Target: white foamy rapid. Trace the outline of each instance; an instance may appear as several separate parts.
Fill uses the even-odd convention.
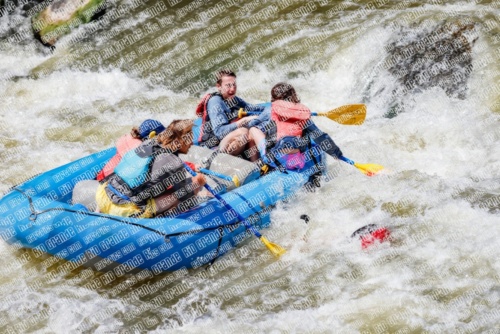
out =
[[[0,328],[12,328],[29,316],[42,315],[26,327],[26,332],[131,332],[142,329],[153,332],[212,333],[415,333],[498,332],[500,293],[500,231],[500,162],[498,41],[492,37],[499,28],[486,29],[484,23],[499,16],[498,4],[459,2],[453,5],[431,4],[403,10],[392,3],[365,12],[341,11],[337,16],[350,17],[348,26],[338,30],[335,17],[322,14],[301,17],[302,24],[315,18],[321,22],[299,29],[279,43],[286,45],[305,36],[319,35],[317,44],[299,54],[288,53],[275,64],[259,58],[237,70],[240,96],[252,102],[268,101],[270,88],[280,80],[294,85],[303,103],[315,111],[326,111],[345,104],[366,102],[369,115],[362,126],[343,126],[322,117],[314,121],[335,140],[345,155],[356,162],[382,164],[386,169],[378,176],[368,177],[345,163],[328,159],[329,179],[315,193],[299,192],[298,196],[280,205],[272,212],[272,227],[263,233],[288,251],[280,260],[274,260],[256,240],[218,260],[212,269],[199,269],[174,280],[172,275],[140,281],[122,293],[113,293],[120,284],[131,283],[132,277],[99,286],[92,285],[102,274],[82,270],[48,280],[49,271],[44,266],[52,257],[16,249],[0,241],[0,300]],[[54,56],[34,51],[19,59],[19,47],[2,48],[0,70],[10,70],[15,78],[0,80],[0,140],[2,167],[0,191],[5,191],[23,179],[112,145],[115,139],[146,118],[156,118],[167,124],[176,117],[192,118],[198,97],[151,83],[123,67],[111,69],[109,63],[96,70],[61,69],[37,78],[30,78],[30,71]],[[389,55],[386,46],[401,37],[391,22],[442,22],[442,19],[470,17],[477,25],[478,40],[472,50],[473,67],[465,100],[448,96],[441,88],[433,87],[401,96],[393,95],[400,84],[383,64]],[[366,224],[386,225],[392,233],[390,241],[365,250],[349,235]],[[128,293],[145,284],[156,284],[162,279],[173,280],[159,291],[133,299]],[[406,42],[417,41],[419,34],[430,29],[414,24]],[[393,103],[404,106],[394,118],[386,117]],[[272,26],[260,27],[263,36],[273,32]],[[311,218],[307,225],[299,217],[305,213]],[[141,16],[132,22],[140,25],[146,19]],[[96,36],[96,46],[107,42]],[[242,50],[251,50],[251,44],[242,44]],[[290,19],[283,27],[296,27]],[[365,7],[359,0],[350,5]]]

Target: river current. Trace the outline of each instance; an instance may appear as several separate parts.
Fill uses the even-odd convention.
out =
[[[29,15],[12,1],[3,1],[5,10],[0,18],[0,189],[2,193],[27,178],[113,145],[116,139],[148,117],[167,123],[177,118],[194,118],[194,110],[203,93],[214,90],[212,72],[226,66],[237,72],[238,95],[250,102],[268,102],[272,86],[282,80],[294,85],[303,103],[315,111],[326,111],[345,104],[366,103],[368,112],[363,126],[344,126],[324,118],[315,118],[316,125],[331,135],[346,157],[361,163],[377,163],[386,167],[380,175],[369,178],[350,165],[328,158],[328,174],[314,193],[300,191],[295,199],[279,204],[272,214],[272,226],[263,233],[288,251],[276,261],[256,239],[216,261],[212,267],[150,277],[132,276],[117,279],[80,267],[66,274],[56,270],[67,262],[51,256],[14,248],[0,239],[0,333],[129,333],[145,331],[156,333],[454,333],[500,333],[500,301],[500,49],[500,1],[396,1],[392,0],[326,1],[264,0],[184,1],[110,0],[106,13],[100,20],[78,27],[58,41],[54,50],[42,46],[32,35]],[[369,223],[387,227],[392,233],[389,241],[364,250],[351,233]],[[299,217],[305,213],[311,218],[307,225]]]

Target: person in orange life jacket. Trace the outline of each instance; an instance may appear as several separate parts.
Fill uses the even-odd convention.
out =
[[[97,204],[100,212],[119,216],[132,216],[144,218],[149,218],[181,205],[196,195],[206,182],[205,178],[201,173],[194,177],[188,177],[182,161],[178,156],[179,153],[186,154],[193,143],[192,138],[193,120],[175,120],[156,138],[143,142],[140,146],[126,154],[105,183],[100,186],[96,195]],[[188,163],[193,170],[198,168]]]
[[[96,176],[97,181],[102,181],[106,177],[113,173],[114,168],[118,165],[124,155],[129,151],[139,146],[145,140],[155,136],[165,130],[164,126],[158,121],[150,119],[146,119],[139,127],[133,127],[130,133],[119,138],[116,143],[117,152]]]
[[[275,164],[266,157],[267,152],[266,145],[266,133],[268,136],[275,132],[277,142],[271,153],[277,158],[279,162],[285,164],[288,169],[303,168],[303,162],[299,152],[303,151],[311,138],[327,153],[333,157],[338,158],[342,156],[342,152],[334,142],[329,135],[323,132],[312,122],[310,110],[300,102],[295,90],[290,84],[284,83],[278,83],[271,89],[271,111],[262,113],[257,119],[250,122],[250,139],[254,141],[264,162],[274,165]]]
[[[258,116],[253,116],[245,117],[238,120],[238,112],[241,107],[248,111],[260,111],[264,110],[264,106],[251,105],[240,98],[236,96],[237,88],[235,73],[230,70],[223,69],[216,73],[217,80],[216,85],[218,92],[211,94],[207,94],[200,103],[197,109],[197,115],[203,118],[203,128],[199,140],[201,146],[205,146],[211,148],[218,145],[221,152],[227,153],[233,155],[239,155],[244,151],[247,145],[252,146],[254,142],[248,142],[248,131],[246,124]]]

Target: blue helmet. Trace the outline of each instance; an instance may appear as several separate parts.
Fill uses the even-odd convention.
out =
[[[149,137],[150,133],[154,131],[157,135],[158,134],[166,129],[165,128],[162,123],[156,120],[148,119],[141,123],[139,127],[139,133],[141,137],[141,138],[145,138]]]

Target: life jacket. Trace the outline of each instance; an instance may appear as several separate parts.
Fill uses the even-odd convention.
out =
[[[109,178],[106,192],[111,200],[116,204],[122,204],[125,202],[133,202],[138,205],[145,205],[147,200],[175,190],[175,184],[174,179],[180,182],[184,182],[185,172],[182,161],[177,157],[176,153],[170,153],[170,151],[157,145],[146,143],[127,153],[115,169],[114,173]],[[192,163],[186,162],[193,170],[195,167]],[[175,178],[170,177],[177,174]]]
[[[151,145],[143,145],[126,153],[122,158],[119,164],[115,167],[114,172],[116,174],[132,189],[136,188],[146,181],[150,164],[153,159],[153,150]]]
[[[198,145],[205,146],[209,148],[216,147],[219,143],[219,139],[214,135],[212,130],[207,108],[208,102],[213,96],[220,96],[222,99],[222,95],[218,92],[214,92],[205,95],[201,100],[197,106],[196,111],[196,115],[201,118],[201,126],[199,126],[199,133],[195,141]],[[239,109],[241,99],[235,97],[232,101],[236,102],[232,105],[227,104],[231,102],[225,101],[227,107],[231,110],[231,114],[225,114],[230,122],[231,123],[238,121],[238,114],[235,110]],[[198,131],[194,131],[192,132],[198,133]]]
[[[112,174],[115,168],[119,163],[124,155],[128,152],[136,148],[142,144],[142,140],[133,137],[130,134],[126,134],[118,139],[116,143],[117,152],[108,162],[103,168],[97,175],[96,180],[100,181]]]
[[[220,93],[217,92],[213,93],[208,93],[205,95],[203,97],[196,107],[196,116],[202,119],[198,137],[196,139],[198,143],[202,143],[208,141],[210,136],[208,132],[205,128],[209,122],[209,118],[207,109],[207,105],[210,98],[216,95],[220,95]]]
[[[207,111],[207,106],[208,100],[216,93],[206,93],[208,94],[204,95],[200,102],[198,104],[196,108],[196,116],[198,117],[202,117],[202,118],[206,115]]]
[[[305,125],[311,116],[311,110],[301,103],[294,103],[282,100],[272,102],[271,113],[271,119],[276,122],[277,132],[277,140],[287,136],[299,137],[302,136],[302,131]]]

